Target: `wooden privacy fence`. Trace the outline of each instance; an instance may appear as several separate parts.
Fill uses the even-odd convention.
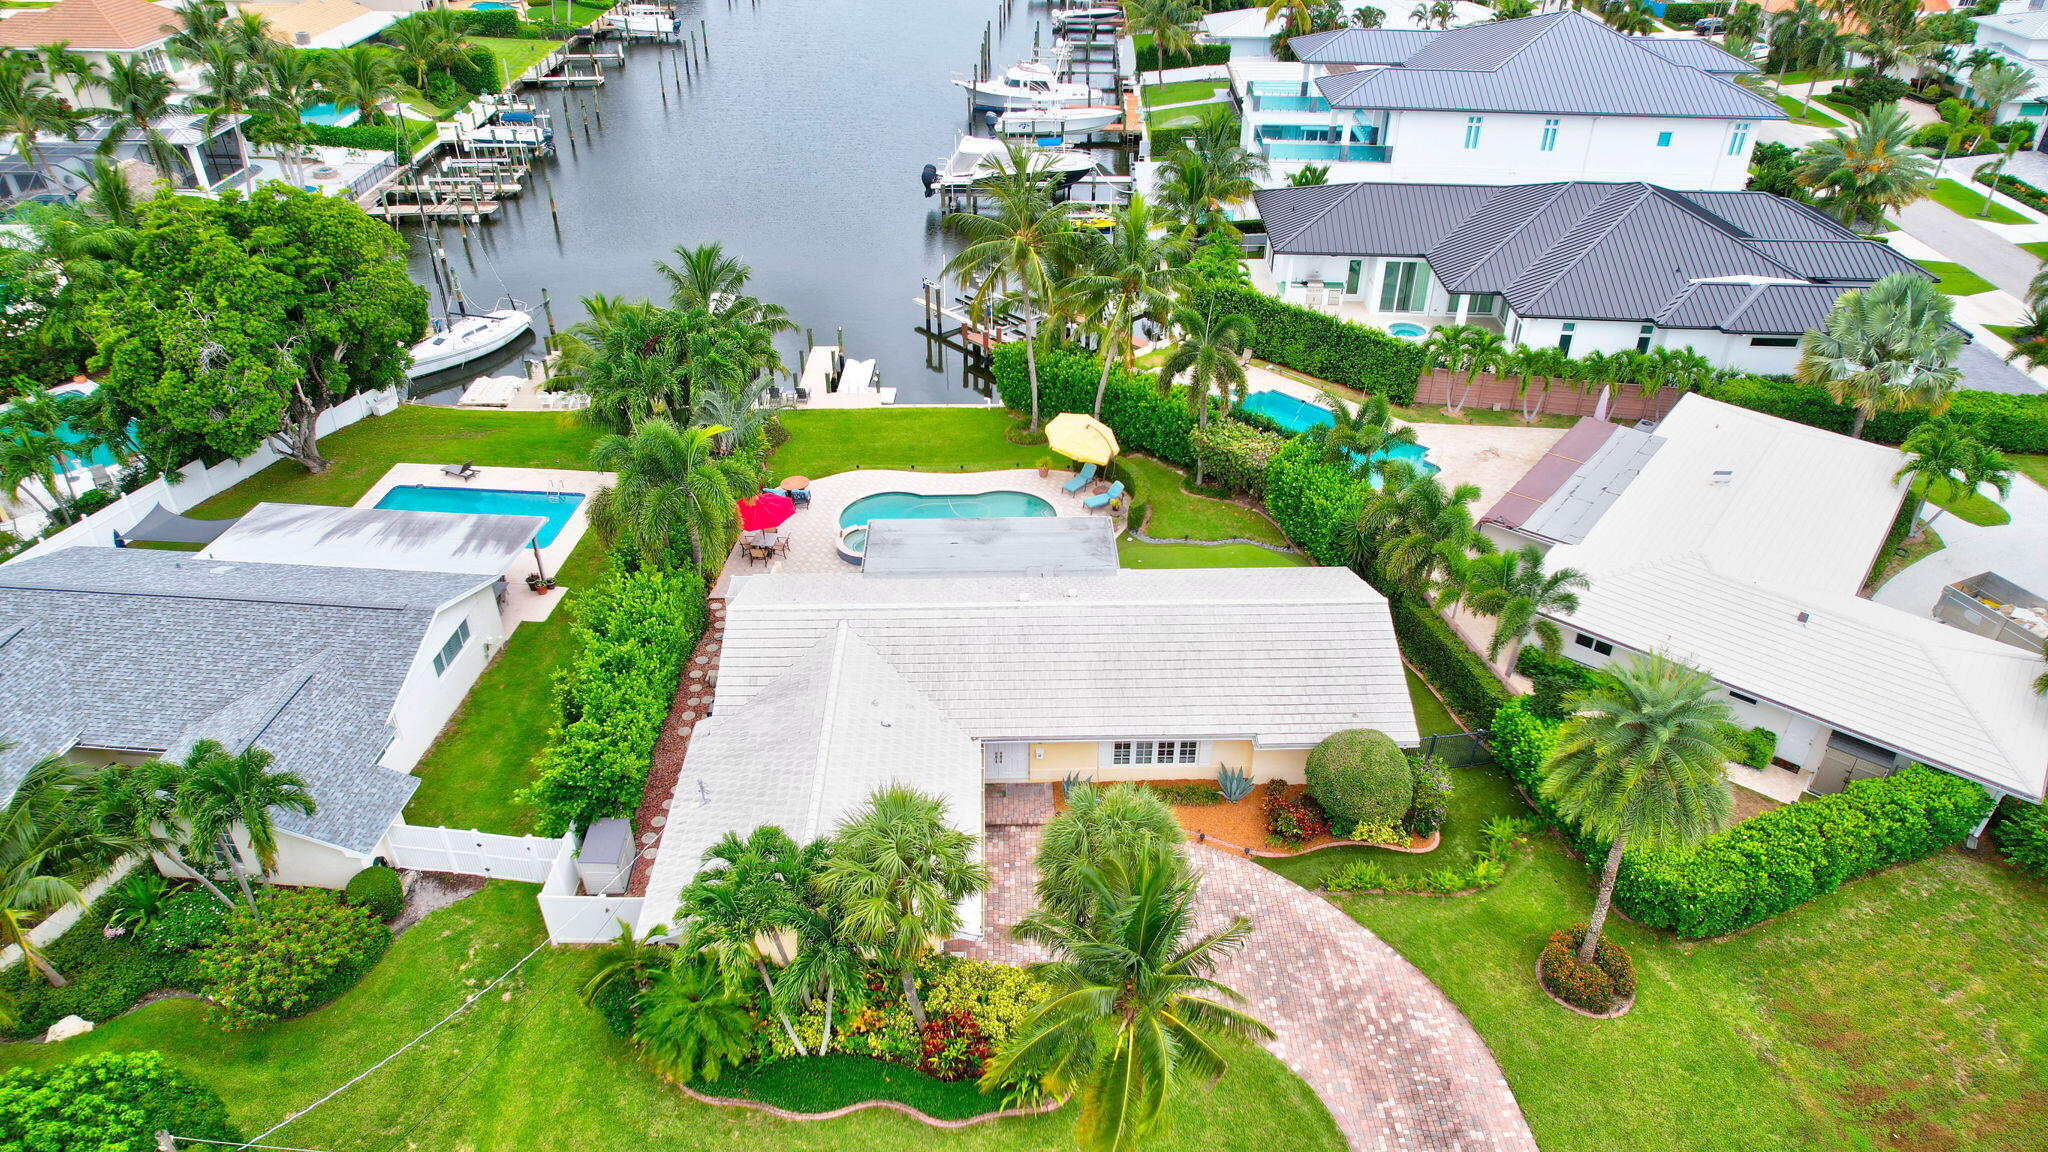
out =
[[[1465,397],[1465,408],[1521,412],[1527,405],[1541,414],[1594,416],[1604,387],[1608,394],[1607,418],[1619,422],[1663,419],[1683,394],[1683,389],[1664,387],[1646,401],[1637,384],[1595,385],[1584,391],[1578,383],[1559,378],[1546,391],[1540,378],[1531,381],[1529,398],[1518,394],[1519,380],[1482,372],[1476,376],[1467,395],[1463,374],[1436,368],[1423,373],[1417,383],[1416,405],[1438,407],[1446,404],[1446,387],[1451,404]]]

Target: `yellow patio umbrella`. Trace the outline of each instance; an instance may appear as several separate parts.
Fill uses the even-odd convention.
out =
[[[1046,426],[1048,445],[1053,451],[1080,462],[1106,465],[1120,450],[1115,434],[1105,424],[1087,414],[1063,413],[1054,417]]]

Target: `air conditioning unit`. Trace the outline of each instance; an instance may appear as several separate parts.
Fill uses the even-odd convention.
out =
[[[293,38],[294,46],[302,48],[310,47],[312,40],[312,35],[310,31],[302,30],[294,31]]]
[[[627,891],[635,855],[631,825],[626,818],[610,818],[593,822],[587,830],[576,858],[577,871],[582,890],[589,895],[609,895],[622,894]]]

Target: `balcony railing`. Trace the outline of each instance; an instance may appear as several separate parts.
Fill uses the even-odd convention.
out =
[[[1329,112],[1328,101],[1318,96],[1268,96],[1255,93],[1251,97],[1252,111],[1257,112],[1293,111],[1298,112]]]
[[[1391,158],[1391,146],[1377,145],[1279,141],[1265,141],[1265,146],[1269,159],[1283,161],[1341,162],[1389,162]]]

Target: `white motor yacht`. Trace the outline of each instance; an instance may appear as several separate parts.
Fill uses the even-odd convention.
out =
[[[1114,24],[1123,19],[1123,12],[1115,6],[1093,6],[1062,10],[1053,15],[1054,29],[1063,29],[1071,27],[1094,27]]]
[[[658,37],[675,35],[680,25],[680,18],[676,9],[670,5],[647,3],[628,3],[613,10],[604,18],[614,27],[634,37]]]
[[[409,379],[417,379],[470,362],[502,348],[530,330],[532,326],[531,315],[515,305],[482,314],[460,314],[437,323],[437,329],[412,349],[412,363],[408,371]]]
[[[1070,136],[1081,136],[1102,129],[1122,118],[1122,109],[1109,105],[1085,105],[1068,107],[1045,107],[1015,110],[1004,113],[994,122],[997,136],[1059,141]]]
[[[1004,111],[1050,106],[1057,107],[1097,104],[1101,101],[1101,94],[1083,84],[1060,81],[1051,65],[1039,59],[1016,64],[1000,75],[983,80],[955,79],[954,83],[974,93],[976,107]]]
[[[942,164],[926,166],[924,177],[927,197],[941,189],[960,188],[987,180],[1000,174],[1008,162],[1008,149],[1014,142],[963,134],[952,153]],[[1028,171],[1047,174],[1063,187],[1099,169],[1098,161],[1092,156],[1079,150],[1023,145]]]

